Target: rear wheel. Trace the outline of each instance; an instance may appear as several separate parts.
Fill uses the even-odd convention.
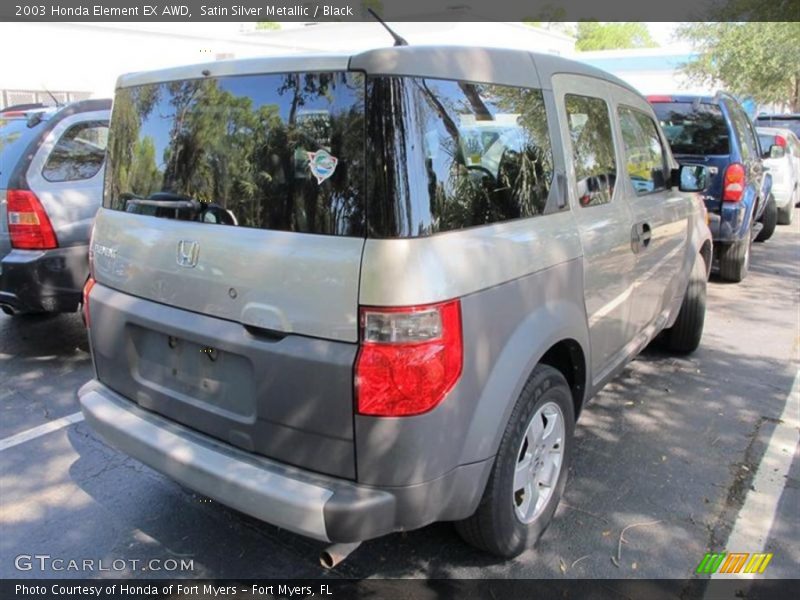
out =
[[[778,210],[777,223],[781,225],[791,225],[793,218],[793,212],[795,204],[794,197],[786,206]],[[800,198],[800,191],[796,195],[798,200]]]
[[[775,230],[778,220],[778,211],[776,203],[773,196],[771,194],[768,198],[761,221],[763,226],[761,230],[758,234],[755,240],[757,242],[763,242],[771,238]]]
[[[513,558],[535,544],[550,522],[563,492],[571,460],[575,418],[571,391],[562,373],[548,365],[538,365],[528,380],[515,406],[503,436],[489,480],[475,515],[456,523],[457,530],[464,540],[473,546],[501,557]]]
[[[747,274],[749,268],[751,245],[750,231],[748,231],[745,239],[739,241],[731,244],[720,245],[719,252],[719,256],[720,276],[723,280],[733,282],[739,282],[743,280]]]
[[[692,270],[687,288],[677,319],[671,328],[665,331],[664,341],[668,349],[674,352],[686,354],[693,352],[699,346],[702,336],[706,306],[707,273],[704,259],[698,254]]]

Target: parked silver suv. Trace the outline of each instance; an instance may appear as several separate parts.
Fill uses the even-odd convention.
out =
[[[10,315],[47,312],[74,312],[80,307],[82,289],[89,275],[88,257],[90,232],[95,213],[101,204],[103,173],[111,99],[77,101],[65,106],[24,108],[0,112],[0,310]]]
[[[232,61],[123,76],[119,81],[112,115],[104,206],[97,215],[92,246],[93,276],[85,293],[96,377],[78,393],[86,420],[112,444],[181,483],[243,512],[318,540],[351,543],[444,520],[456,521],[465,540],[499,556],[516,556],[539,537],[555,512],[572,458],[574,421],[586,401],[659,333],[675,351],[692,352],[701,340],[711,243],[704,209],[697,195],[707,171],[699,166],[677,167],[648,102],[627,85],[598,70],[559,58],[498,49],[398,47],[345,56],[301,56]]]

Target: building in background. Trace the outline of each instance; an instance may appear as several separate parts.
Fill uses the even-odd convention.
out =
[[[572,58],[609,72],[630,84],[645,95],[654,93],[713,94],[717,89],[698,85],[690,81],[681,71],[681,66],[691,60],[693,56],[690,46],[679,44],[662,47],[578,52]]]

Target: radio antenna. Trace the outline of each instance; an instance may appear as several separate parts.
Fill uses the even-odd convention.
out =
[[[368,8],[367,10],[376,21],[382,25],[393,38],[395,43],[394,42],[394,46],[409,46],[408,42],[402,37],[390,28],[385,22],[372,8]]]

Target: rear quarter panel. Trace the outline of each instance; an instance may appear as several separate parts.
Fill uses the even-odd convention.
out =
[[[368,240],[364,255],[360,304],[382,306],[421,304],[461,297],[464,354],[463,373],[457,385],[437,408],[423,415],[390,419],[357,415],[355,423],[358,481],[376,485],[407,485],[431,480],[459,466],[493,457],[513,406],[538,359],[558,340],[575,339],[589,358],[586,316],[584,303],[582,254],[573,215],[568,212],[411,240]]]

